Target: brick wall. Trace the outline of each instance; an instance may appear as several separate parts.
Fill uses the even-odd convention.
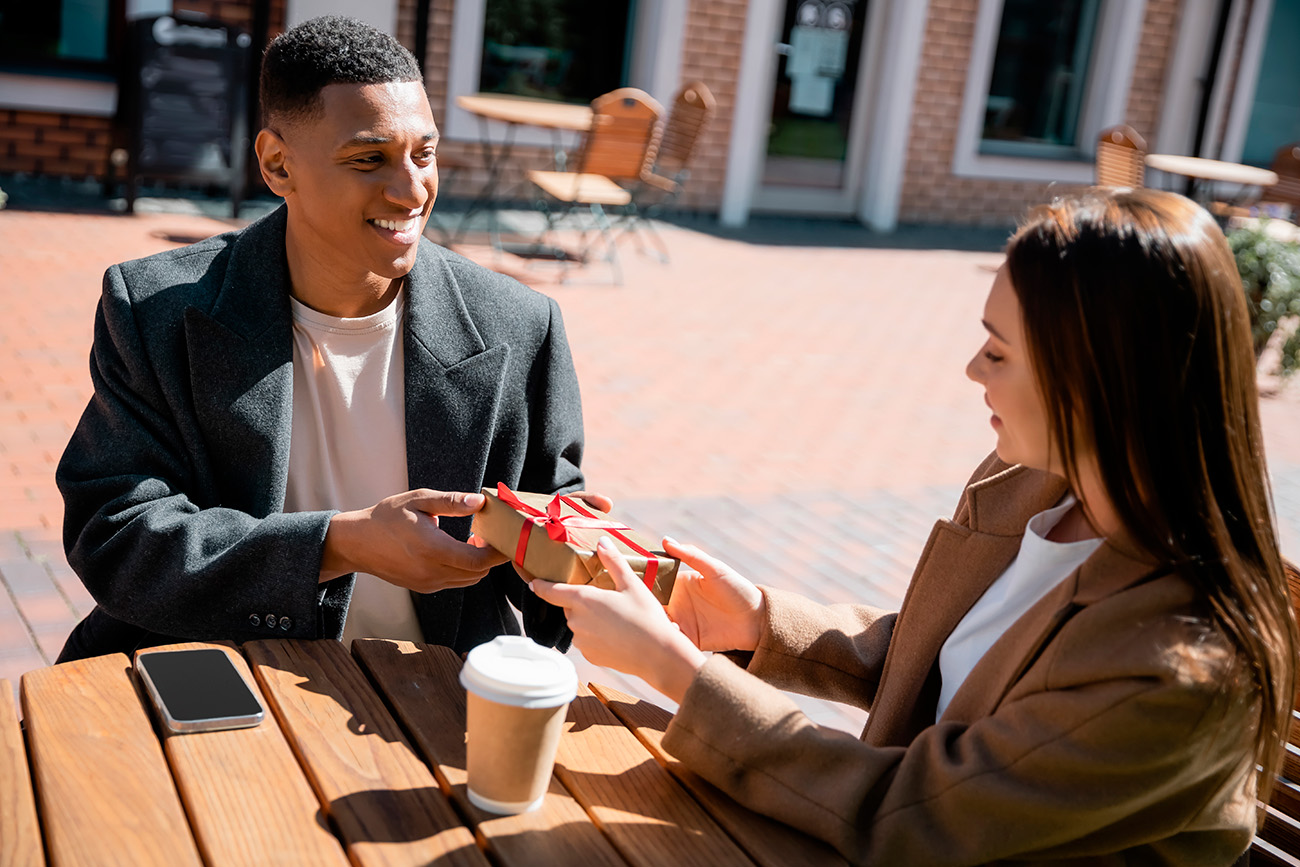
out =
[[[951,172],[979,0],[931,0],[921,65],[919,70],[899,217],[901,222],[989,225],[1011,225],[1027,206],[1046,200],[1063,187],[1042,182],[956,177]],[[1181,0],[1148,0],[1125,120],[1151,140],[1159,114],[1165,72],[1176,31],[1176,19]]]
[[[106,174],[107,168],[110,119],[69,114],[0,109],[0,172],[18,172],[83,179],[88,177],[102,179]]]
[[[697,147],[689,179],[676,204],[684,210],[716,211],[720,205],[725,178],[746,19],[748,12],[748,0],[691,0],[687,14],[686,39],[683,50],[681,82],[700,80],[708,86],[717,101],[717,109],[712,123]]]
[[[1175,44],[1182,0],[1148,0],[1140,45],[1133,73],[1125,121],[1146,138],[1149,146],[1153,145],[1156,137],[1168,63]]]

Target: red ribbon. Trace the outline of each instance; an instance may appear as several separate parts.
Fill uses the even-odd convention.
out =
[[[515,562],[522,567],[531,530],[534,525],[545,527],[548,537],[557,542],[581,544],[570,535],[569,529],[594,529],[607,530],[635,552],[647,558],[644,582],[648,588],[653,588],[659,558],[620,532],[624,530],[631,532],[631,528],[623,524],[598,518],[569,497],[557,494],[552,499],[544,512],[524,502],[503,483],[498,483],[497,496],[504,503],[525,514],[515,554]],[[567,505],[580,515],[562,515],[562,504]]]

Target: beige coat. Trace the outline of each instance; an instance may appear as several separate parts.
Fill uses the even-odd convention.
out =
[[[747,673],[722,654],[712,656],[692,683],[663,745],[694,770],[748,805],[830,842],[856,864],[970,865],[999,861],[1201,865],[1228,865],[1248,846],[1254,825],[1253,686],[1190,584],[1176,574],[1161,574],[1105,544],[1006,631],[976,666],[936,724],[940,647],[966,612],[1014,558],[1029,517],[1057,502],[1066,490],[1060,478],[989,459],[977,472],[951,521],[939,521],[928,541],[899,614],[858,606],[821,606],[795,595],[765,588],[768,619]],[[864,707],[871,713],[861,738],[815,726],[778,687]]]

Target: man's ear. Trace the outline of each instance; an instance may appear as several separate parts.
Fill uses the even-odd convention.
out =
[[[293,189],[287,165],[288,146],[281,136],[269,128],[263,128],[257,135],[254,146],[261,174],[270,191],[282,199]]]

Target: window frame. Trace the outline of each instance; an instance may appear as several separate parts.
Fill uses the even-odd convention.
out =
[[[685,2],[659,2],[655,0],[639,0],[632,9],[630,56],[624,59],[631,85],[647,90],[666,107],[673,94],[659,90],[668,82],[675,90],[680,76],[681,49],[680,39],[664,37],[684,32],[686,7]],[[476,142],[481,140],[481,120],[456,105],[456,96],[477,94],[481,64],[486,0],[457,0],[453,15],[446,98],[441,125],[442,136],[450,140]],[[515,131],[514,140],[517,144],[549,147],[555,144],[554,132],[520,125]],[[503,139],[505,124],[489,120],[489,134],[495,143]]]
[[[954,149],[952,174],[961,177],[1092,183],[1096,139],[1102,128],[1124,120],[1146,10],[1146,0],[1102,0],[1081,108],[1078,147],[1027,143],[1005,143],[989,148],[982,138],[984,113],[1004,6],[1003,0],[982,0],[977,12],[961,112]]]

